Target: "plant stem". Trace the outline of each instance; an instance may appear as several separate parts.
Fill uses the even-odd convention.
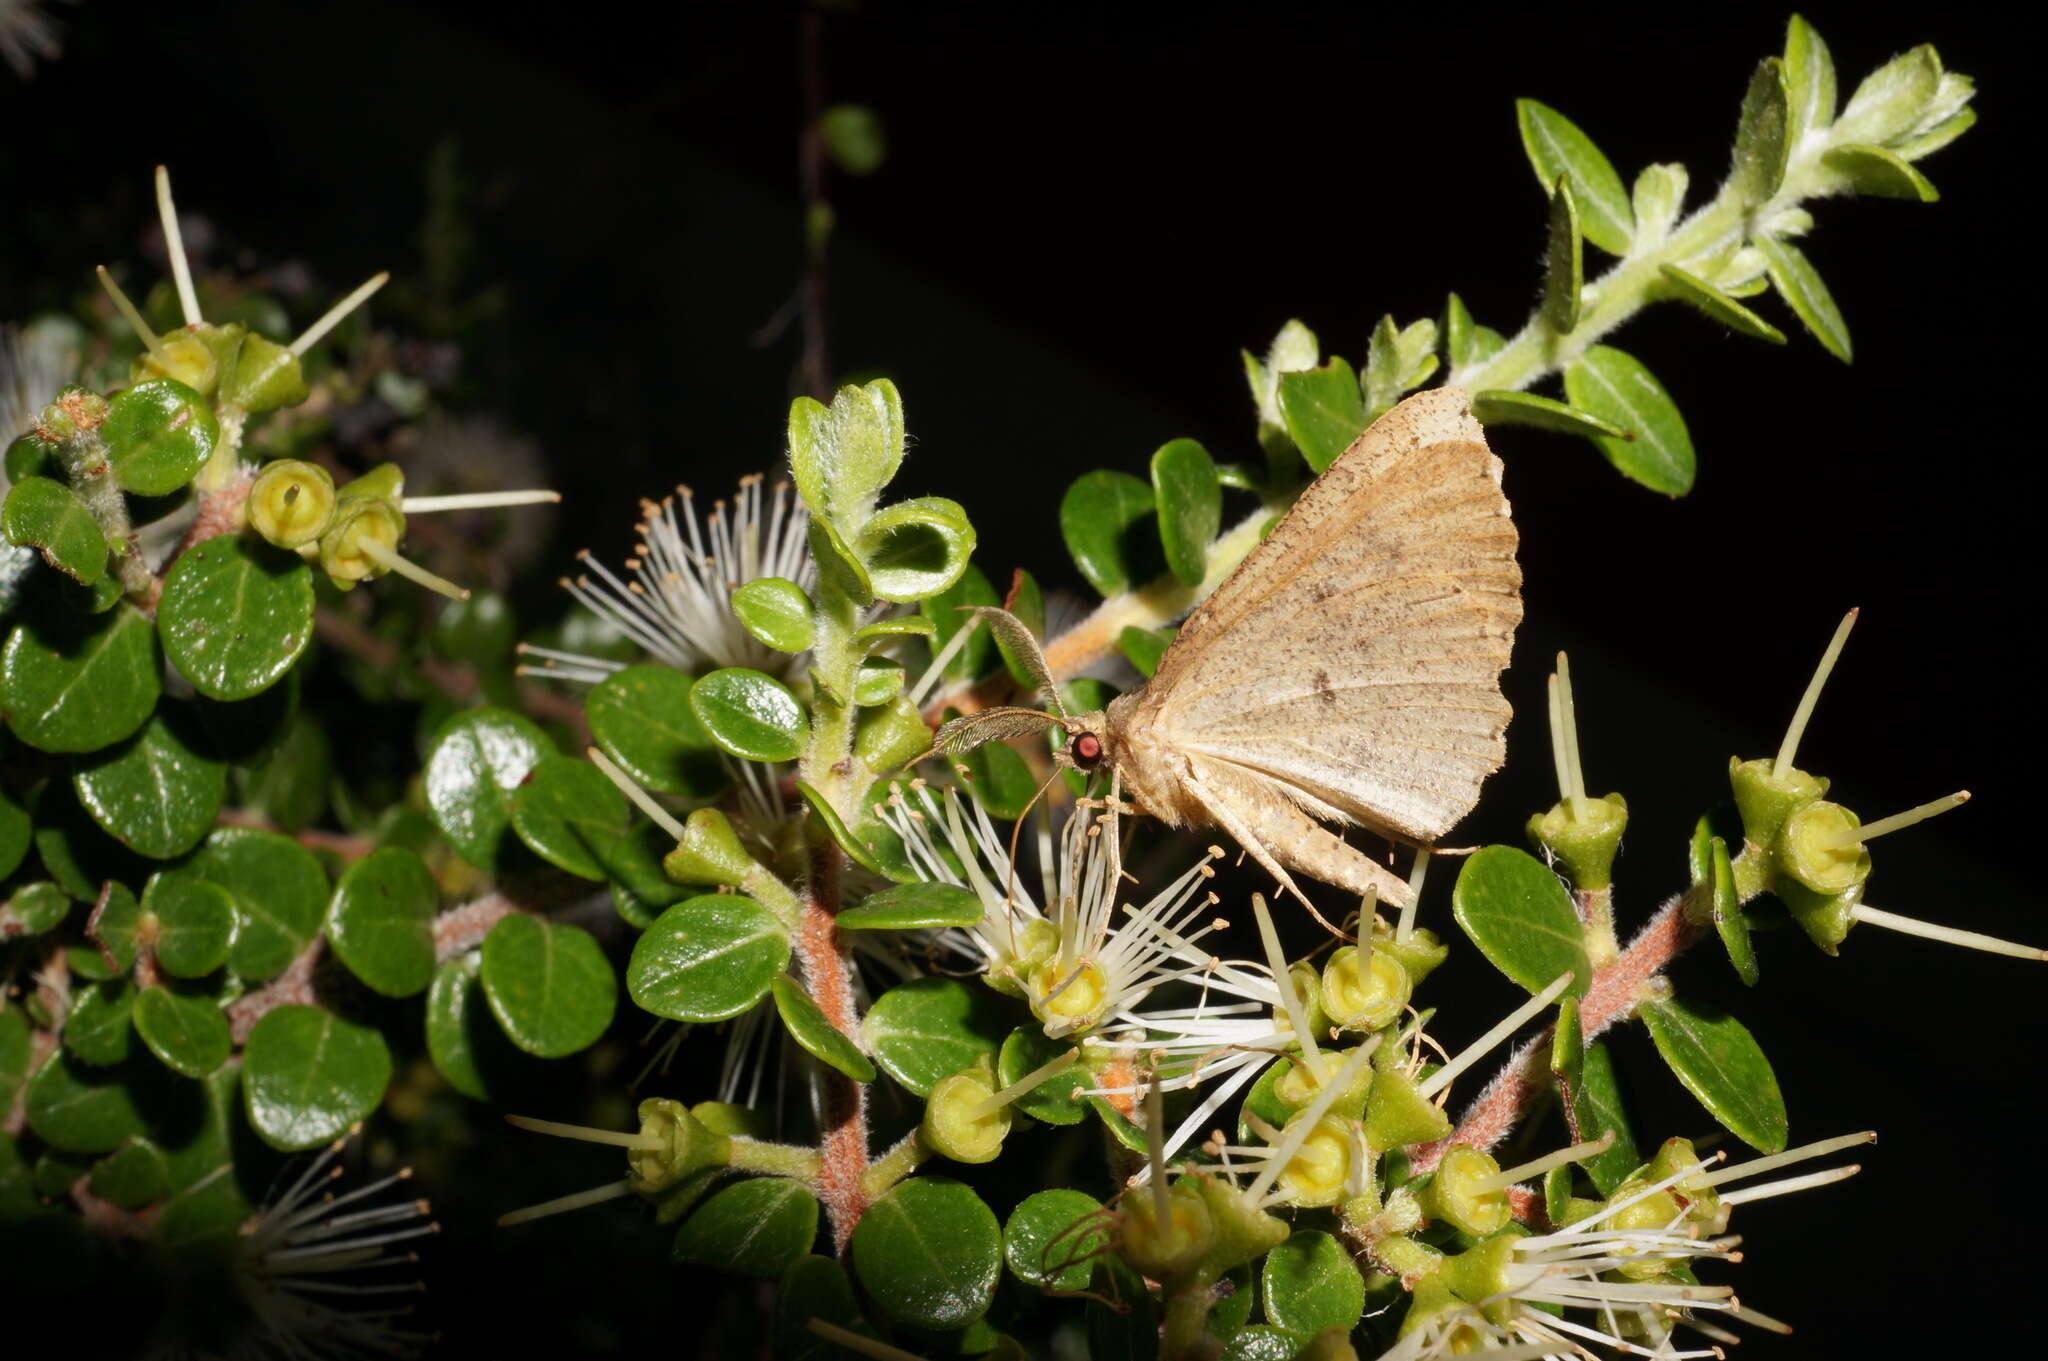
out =
[[[729,1142],[729,1166],[735,1170],[795,1179],[814,1180],[821,1171],[820,1154],[813,1149],[735,1136]]]
[[[1214,1301],[1213,1282],[1203,1273],[1198,1273],[1168,1289],[1165,1300],[1165,1313],[1158,1355],[1161,1361],[1177,1361],[1200,1354],[1196,1350],[1203,1336],[1205,1322]]]

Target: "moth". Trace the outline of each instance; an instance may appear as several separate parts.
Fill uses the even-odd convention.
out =
[[[1120,695],[1101,712],[1067,715],[1027,629],[1001,611],[981,611],[1037,676],[1055,711],[1002,706],[955,719],[940,729],[934,749],[949,752],[1059,726],[1068,738],[1059,759],[1083,771],[1108,770],[1114,795],[1172,827],[1214,826],[1225,832],[1313,912],[1290,870],[1399,906],[1408,900],[1408,884],[1339,834],[1352,825],[1392,840],[1425,845],[1436,841],[1475,806],[1482,781],[1501,765],[1510,710],[1498,686],[1522,612],[1516,531],[1501,485],[1502,471],[1462,390],[1440,387],[1410,397],[1389,410],[1329,465],[1219,588],[1188,617],[1148,683]]]

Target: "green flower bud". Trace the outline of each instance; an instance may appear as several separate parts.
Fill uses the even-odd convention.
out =
[[[1301,1109],[1316,1099],[1322,1088],[1305,1062],[1297,1059],[1274,1085],[1274,1095],[1292,1109]],[[1347,1090],[1337,1093],[1328,1109],[1333,1114],[1355,1118],[1362,1117],[1375,1076],[1375,1070],[1369,1065],[1362,1065]],[[1334,1078],[1355,1049],[1323,1052],[1322,1059],[1330,1076]]]
[[[1511,1263],[1517,1235],[1509,1234],[1489,1239],[1464,1252],[1444,1258],[1437,1280],[1456,1296],[1469,1304],[1488,1305],[1487,1316],[1497,1324],[1505,1325],[1519,1306],[1508,1294],[1507,1268]]]
[[[1322,1000],[1332,1022],[1341,1029],[1371,1031],[1380,1029],[1398,1019],[1412,994],[1412,982],[1406,968],[1392,955],[1367,946],[1363,951],[1357,946],[1346,946],[1334,951],[1321,973]]]
[[[667,877],[677,883],[737,887],[759,867],[741,844],[729,821],[715,809],[704,808],[692,812],[685,821],[683,837],[662,862]]]
[[[639,1104],[640,1137],[660,1139],[659,1147],[629,1149],[627,1157],[633,1192],[649,1198],[678,1184],[686,1177],[702,1168],[726,1165],[730,1159],[730,1137],[714,1133],[678,1102],[663,1098],[650,1098]]]
[[[337,585],[346,589],[361,581],[385,574],[389,567],[364,545],[369,542],[395,554],[405,532],[405,521],[392,502],[352,498],[339,501],[329,526],[317,541],[319,565]]]
[[[1451,1133],[1452,1123],[1441,1109],[1419,1094],[1414,1080],[1398,1070],[1383,1068],[1375,1079],[1366,1109],[1365,1124],[1368,1143],[1376,1152],[1437,1140]]]
[[[990,1162],[997,1157],[1013,1121],[1007,1104],[989,1108],[998,1086],[985,1057],[979,1065],[940,1080],[932,1089],[921,1125],[921,1136],[932,1149],[955,1161],[974,1164]]]
[[[1830,782],[1787,765],[1782,772],[1774,772],[1774,762],[1770,757],[1746,761],[1730,758],[1730,780],[1734,798],[1743,823],[1745,840],[1761,848],[1772,847],[1786,819],[1797,809],[1824,796]]]
[[[1457,1144],[1446,1150],[1433,1178],[1420,1194],[1425,1210],[1432,1216],[1476,1237],[1485,1237],[1503,1228],[1511,1217],[1505,1187],[1494,1185],[1501,1168],[1492,1157],[1467,1145]]]
[[[247,334],[243,338],[231,370],[223,373],[219,381],[219,396],[222,403],[238,407],[252,415],[295,405],[305,400],[308,391],[298,356],[288,348],[257,334]]]
[[[1816,893],[1795,879],[1785,878],[1777,882],[1772,890],[1814,944],[1829,956],[1835,956],[1841,943],[1857,921],[1854,911],[1863,894],[1863,884],[1858,884],[1837,894]]]
[[[196,332],[188,330],[171,333],[161,338],[157,350],[146,350],[131,364],[130,381],[137,382],[160,378],[170,378],[186,385],[202,396],[211,396],[218,382],[220,367],[215,350]]]
[[[1653,1232],[1662,1230],[1680,1216],[1682,1206],[1670,1189],[1650,1195],[1609,1217],[1604,1226],[1614,1232]],[[1670,1262],[1649,1255],[1632,1255],[1616,1270],[1627,1279],[1642,1280],[1663,1274]],[[1635,1197],[1655,1183],[1651,1176],[1637,1176],[1625,1181],[1607,1200],[1610,1205]]]
[[[340,498],[396,502],[402,498],[404,487],[404,472],[397,464],[388,462],[379,465],[340,487],[337,494]]]
[[[990,968],[984,976],[984,981],[995,990],[1005,995],[1023,999],[1027,997],[1026,982],[1057,950],[1059,937],[1058,928],[1047,918],[1033,918],[1016,931],[1016,952],[1011,958]]]
[[[1420,986],[1430,973],[1448,957],[1449,949],[1433,932],[1425,928],[1414,928],[1406,939],[1398,938],[1392,926],[1376,918],[1373,925],[1370,941],[1373,952],[1385,954],[1398,961],[1408,973],[1412,988]]]
[[[1219,1178],[1198,1175],[1192,1183],[1208,1208],[1215,1241],[1204,1267],[1216,1277],[1254,1261],[1289,1238],[1291,1226],[1271,1213],[1258,1209],[1236,1188]]]
[[[1837,895],[1860,884],[1870,875],[1871,861],[1860,839],[1853,834],[1861,822],[1853,812],[1838,804],[1817,800],[1801,807],[1788,816],[1773,851],[1777,869],[1816,894]]]
[[[1612,886],[1612,867],[1627,824],[1627,806],[1621,794],[1612,793],[1601,798],[1589,798],[1576,805],[1572,800],[1561,801],[1545,813],[1531,817],[1526,828],[1530,840],[1560,863],[1576,888],[1594,892]]]
[[[1720,1200],[1707,1170],[1702,1168],[1677,1181],[1669,1190],[1685,1208],[1689,1221],[1711,1225],[1718,1216]],[[1650,1181],[1661,1181],[1701,1161],[1690,1140],[1674,1137],[1666,1140],[1642,1174]]]
[[[106,420],[110,407],[109,400],[97,393],[79,385],[70,385],[60,390],[56,398],[43,409],[36,422],[36,433],[48,441],[64,443],[95,432]]]
[[[1403,1284],[1415,1294],[1408,1318],[1413,1323],[1418,1310],[1430,1312],[1432,1308],[1424,1294],[1433,1287],[1442,1305],[1435,1307],[1462,1308],[1462,1303],[1450,1295],[1448,1288],[1437,1278],[1444,1260],[1441,1252],[1408,1236],[1394,1233],[1378,1240],[1372,1250],[1375,1261],[1386,1270],[1400,1277]]]
[[[284,458],[267,464],[252,485],[246,505],[250,523],[268,542],[286,549],[298,549],[319,539],[327,531],[334,517],[337,497],[331,476],[320,465]]]
[[[1134,1268],[1152,1280],[1165,1281],[1199,1264],[1216,1247],[1217,1235],[1209,1207],[1196,1182],[1183,1178],[1165,1192],[1166,1214],[1161,1217],[1155,1187],[1134,1187],[1123,1196],[1118,1252]]]
[[[760,1113],[742,1105],[705,1099],[690,1108],[691,1115],[715,1135],[734,1136],[758,1139],[766,1136],[769,1131],[768,1123]]]
[[[1367,1155],[1367,1150],[1360,1142],[1360,1124],[1357,1119],[1331,1114],[1321,1117],[1300,1142],[1297,1150],[1275,1180],[1292,1204],[1308,1207],[1332,1206],[1347,1198],[1358,1160]],[[1283,1138],[1298,1133],[1296,1126],[1308,1117],[1307,1110],[1291,1118],[1283,1130]]]
[[[1296,1353],[1296,1361],[1358,1361],[1358,1354],[1349,1339],[1349,1331],[1345,1326],[1333,1324],[1315,1335],[1303,1349]]]

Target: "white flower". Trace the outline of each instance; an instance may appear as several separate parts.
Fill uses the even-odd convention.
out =
[[[745,477],[733,502],[717,501],[700,525],[691,491],[685,487],[658,503],[644,502],[638,550],[617,574],[585,552],[578,555],[589,572],[562,583],[579,602],[616,626],[654,658],[692,675],[713,668],[744,666],[781,676],[797,670],[799,657],[773,650],[750,635],[731,610],[730,595],[742,584],[765,577],[784,577],[809,591],[816,577],[806,546],[807,514],[786,483],[764,492],[761,476]],[[570,652],[527,646],[521,651],[542,661],[528,672],[594,684],[622,667],[620,663]]]

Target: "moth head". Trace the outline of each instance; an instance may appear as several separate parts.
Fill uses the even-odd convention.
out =
[[[1055,759],[1059,764],[1087,773],[1094,772],[1110,760],[1110,754],[1103,712],[1097,712],[1069,717],[1061,724],[1067,735],[1067,742],[1063,748],[1055,752]]]

